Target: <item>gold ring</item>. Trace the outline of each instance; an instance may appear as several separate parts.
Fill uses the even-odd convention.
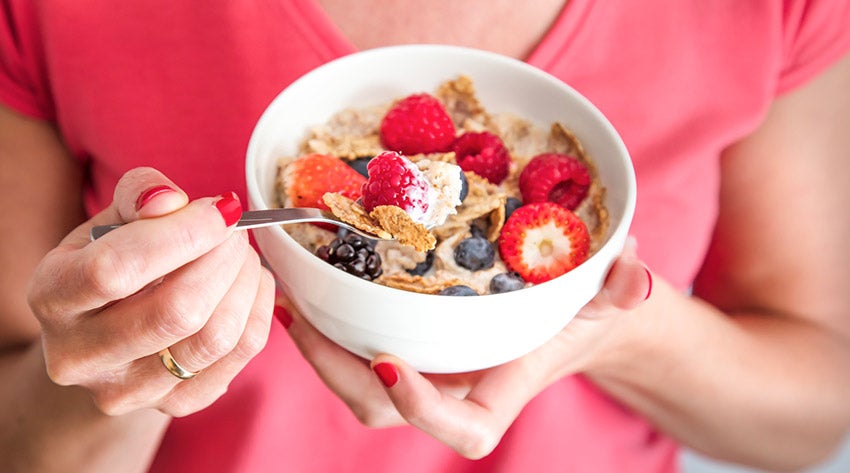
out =
[[[166,348],[157,353],[166,369],[173,375],[183,380],[190,379],[196,376],[200,371],[193,372],[185,369],[173,358],[169,349]]]

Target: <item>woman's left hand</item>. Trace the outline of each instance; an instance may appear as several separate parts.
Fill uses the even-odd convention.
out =
[[[598,354],[604,351],[613,325],[648,298],[652,287],[652,275],[637,258],[634,244],[630,242],[610,271],[602,290],[576,316],[566,327],[547,343],[524,357],[489,369],[459,374],[420,374],[401,359],[383,353],[370,362],[352,354],[325,337],[314,328],[289,304],[284,301],[292,319],[283,316],[284,324],[303,355],[311,364],[325,384],[345,402],[362,424],[372,427],[388,427],[407,423],[416,427],[444,443],[465,457],[472,459],[481,458],[491,452],[526,404],[546,387],[562,377],[583,371],[591,367]]]

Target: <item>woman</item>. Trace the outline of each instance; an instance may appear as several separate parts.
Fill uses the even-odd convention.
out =
[[[514,471],[674,472],[678,442],[715,457],[778,470],[793,470],[828,456],[850,424],[850,357],[848,223],[845,215],[848,135],[840,126],[850,117],[848,2],[614,2],[564,1],[510,2],[350,2],[333,0],[212,4],[189,2],[31,2],[7,0],[0,11],[1,189],[9,205],[3,222],[2,347],[2,459],[4,471]],[[253,124],[273,96],[295,78],[324,62],[359,49],[410,42],[444,42],[486,49],[526,60],[579,89],[611,119],[634,156],[640,196],[632,232],[641,247],[625,250],[600,293],[556,339],[524,358],[493,369],[455,376],[424,377],[389,355],[365,363],[327,341],[295,312],[273,307],[273,282],[243,233],[231,228],[244,194],[242,157]],[[91,225],[132,221],[109,239],[88,242]],[[166,370],[158,353],[187,369],[183,380]]]

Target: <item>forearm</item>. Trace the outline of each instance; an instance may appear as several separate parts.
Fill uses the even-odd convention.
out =
[[[661,429],[693,448],[712,456],[770,469],[788,469],[818,461],[833,450],[850,424],[850,376],[850,345],[815,327],[773,314],[724,314],[708,305],[680,293],[660,282],[647,303],[617,326],[618,333],[611,339],[621,341],[587,374],[600,386],[621,401],[645,415]]]
[[[23,350],[4,353],[0,358],[0,378],[7,380],[0,388],[0,471],[9,472],[123,472],[143,472],[147,470],[169,421],[169,417],[154,410],[139,411],[128,415],[113,417],[105,415],[96,408],[89,394],[77,387],[60,387],[50,381],[46,374],[40,346],[38,342]]]

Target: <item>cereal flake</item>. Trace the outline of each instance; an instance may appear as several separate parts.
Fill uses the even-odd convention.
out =
[[[389,239],[393,236],[381,227],[379,222],[368,214],[365,209],[358,203],[338,193],[325,193],[323,196],[323,201],[330,209],[333,214],[342,221],[357,228],[366,232],[374,234],[380,238]]]
[[[391,205],[383,205],[375,207],[369,215],[378,222],[381,228],[385,230],[395,238],[400,244],[411,246],[418,251],[425,251],[433,249],[436,244],[436,238],[429,232],[425,226],[420,223],[413,221],[409,214],[399,207]]]

